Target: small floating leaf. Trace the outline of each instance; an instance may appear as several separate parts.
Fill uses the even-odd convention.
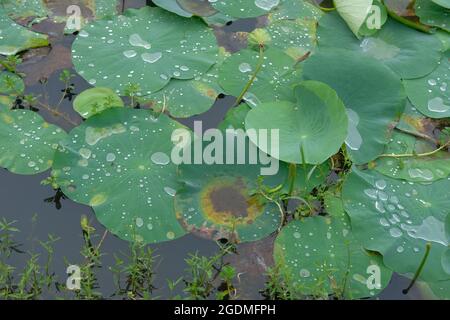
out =
[[[123,107],[124,104],[121,98],[110,89],[108,88],[97,87],[85,90],[76,97],[73,103],[73,108],[84,118],[88,118],[109,108],[118,107]]]
[[[60,141],[66,137],[66,133],[61,129],[44,121],[37,113],[27,110],[0,110],[0,166],[14,173],[28,175],[43,172],[49,169],[52,165],[54,155]]]

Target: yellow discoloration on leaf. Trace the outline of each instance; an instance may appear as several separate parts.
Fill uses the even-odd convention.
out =
[[[198,82],[198,81],[194,83],[194,88],[204,96],[208,97],[212,99],[216,99],[218,95],[217,91],[212,88],[206,84],[202,82]]]
[[[241,179],[237,178],[235,180],[221,181],[214,180],[203,189],[200,195],[200,200],[202,212],[208,220],[217,225],[223,225],[233,229],[237,225],[251,224],[262,212],[262,206],[261,199],[256,196],[249,196],[248,191]]]
[[[1,113],[0,118],[1,116],[2,121],[7,124],[12,124],[14,121],[14,119],[10,116],[5,113]]]
[[[98,206],[99,206],[104,203],[107,199],[107,197],[104,193],[100,193],[91,198],[89,205],[93,207]]]

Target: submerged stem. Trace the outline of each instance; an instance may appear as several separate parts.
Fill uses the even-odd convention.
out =
[[[428,242],[426,245],[426,250],[423,258],[410,284],[407,288],[402,291],[404,295],[405,294],[408,294],[409,290],[413,287],[416,281],[420,275],[428,258],[431,247],[431,243]]]
[[[261,70],[264,62],[264,46],[260,44],[259,57],[259,61],[257,66],[251,78],[247,83],[243,90],[235,102],[234,106],[237,106],[244,97],[254,82],[258,74]]]

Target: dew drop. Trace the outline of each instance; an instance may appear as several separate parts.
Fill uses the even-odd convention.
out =
[[[158,165],[166,165],[170,163],[170,159],[168,155],[162,152],[155,152],[151,157],[152,162]]]
[[[155,63],[162,58],[162,54],[161,52],[157,52],[155,53],[143,53],[141,56],[142,60],[149,63]]]

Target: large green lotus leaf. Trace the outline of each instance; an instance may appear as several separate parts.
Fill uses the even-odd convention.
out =
[[[354,34],[357,35],[364,22],[365,22],[371,8],[373,0],[333,0],[334,4],[337,11],[343,19]]]
[[[372,58],[350,51],[334,49],[320,50],[304,63],[304,78],[321,81],[329,85],[335,90],[346,106],[349,120],[348,136],[346,140],[347,149],[352,160],[358,164],[366,163],[374,159],[383,152],[385,145],[389,140],[390,132],[403,111],[406,100],[403,87],[397,75],[380,63]]]
[[[309,20],[318,21],[323,14],[321,10],[314,5],[307,1],[303,0],[281,0],[280,5],[273,9],[269,14],[269,19],[272,21],[292,19],[302,19]]]
[[[141,99],[144,103],[150,103],[153,110],[160,112],[164,110],[168,112],[173,116],[177,118],[185,118],[204,113],[210,109],[214,104],[219,94],[223,91],[218,82],[218,71],[220,63],[229,55],[222,47],[220,50],[218,63],[204,74],[193,79],[187,80],[182,80],[174,79],[170,81],[168,85],[156,93]]]
[[[115,17],[111,20],[99,20],[89,25],[82,30],[74,42],[72,49],[73,62],[77,70],[90,84],[112,88],[118,93],[123,93],[129,84],[137,84],[140,88],[140,94],[151,94],[161,89],[168,84],[171,78],[182,79],[191,79],[204,73],[216,62],[218,49],[214,35],[211,30],[200,21],[195,19],[185,19],[159,8],[145,7],[139,10],[131,9],[126,11],[124,15]]]
[[[98,219],[111,232],[128,241],[136,240],[151,243],[172,240],[185,234],[175,216],[173,204],[174,191],[177,187],[176,174],[176,166],[169,160],[172,147],[171,138],[172,132],[182,126],[164,115],[154,118],[149,110],[136,110],[121,108],[112,108],[90,118],[70,133],[69,138],[62,143],[63,151],[56,154],[52,174],[65,194],[73,200],[93,207]]]
[[[254,143],[265,152],[269,153],[275,147],[279,149],[279,155],[271,154],[271,155],[289,163],[321,164],[334,154],[338,152],[347,135],[348,120],[344,105],[334,90],[325,84],[317,81],[305,81],[295,88],[296,103],[286,102],[274,102],[261,104],[249,112],[246,119],[246,129],[262,129],[279,130],[279,142],[276,147],[269,143],[261,145],[254,137],[250,137]]]
[[[47,17],[48,11],[43,0],[2,0],[0,5],[8,14],[11,18],[16,19],[32,17],[40,18]]]
[[[419,32],[391,19],[388,20],[381,30],[371,37],[366,37],[359,41],[347,27],[343,21],[333,12],[322,17],[319,23],[318,31],[319,47],[326,47],[343,48],[361,53],[374,58],[382,62],[398,74],[404,79],[410,79],[422,77],[434,70],[441,58],[441,43],[435,36]]]
[[[253,107],[265,102],[280,100],[294,101],[293,89],[299,80],[299,70],[294,69],[295,60],[280,50],[275,48],[269,48],[263,54],[263,61],[258,52],[251,50],[243,50],[236,53],[227,58],[219,68],[219,84],[227,94],[239,97],[256,72],[256,78],[245,94],[244,99],[249,105]],[[258,66],[261,66],[259,71]]]
[[[450,153],[446,151],[441,151],[427,157],[409,157],[403,158],[383,157],[376,161],[375,167],[377,171],[392,178],[401,179],[409,181],[422,182],[428,182],[446,178],[450,173]],[[403,133],[399,131],[394,131],[392,138],[385,151],[386,154],[419,154],[431,152],[435,150],[436,146],[428,141],[422,139],[418,139],[411,135]]]
[[[449,9],[436,4],[429,0],[415,0],[415,10],[416,14],[420,19],[421,22],[427,25],[435,26],[444,30],[450,33],[450,13]]]
[[[450,0],[430,0],[433,2],[445,8],[450,9]]]
[[[31,31],[24,27],[16,23],[8,17],[6,12],[0,7],[0,55],[14,55],[20,52],[28,49],[33,48],[41,47],[49,45],[48,36],[43,34]]]
[[[0,110],[0,167],[5,168],[14,173],[26,175],[34,174],[46,171],[52,166],[55,151],[58,147],[58,143],[65,138],[67,134],[61,129],[44,121],[37,113],[27,110]]]
[[[294,185],[293,196],[304,196],[312,191],[316,187],[324,183],[326,180],[330,172],[330,167],[328,163],[317,166],[309,165],[298,165],[297,167],[295,181]],[[236,130],[241,129],[245,130],[245,120],[248,113],[251,109],[247,104],[241,104],[236,107],[230,109],[227,113],[224,119],[218,126],[219,129],[225,132],[226,129],[232,129]],[[289,191],[289,183],[287,180],[281,191],[287,194]],[[282,164],[282,166],[287,166],[287,164]]]
[[[380,256],[366,252],[361,246],[352,233],[349,220],[342,208],[342,204],[328,203],[332,202],[340,202],[340,198],[327,199],[327,205],[337,208],[330,216],[324,217],[320,216],[305,218],[300,221],[294,220],[282,229],[275,242],[274,255],[275,260],[287,273],[294,283],[294,287],[299,287],[302,294],[326,297],[333,294],[349,299],[369,297],[379,294],[389,283],[392,272],[385,267]],[[380,271],[380,282],[372,287],[371,272]]]
[[[122,100],[112,89],[108,88],[97,87],[95,88],[88,89],[77,95],[73,103],[73,108],[84,118],[88,118],[105,110],[105,109],[117,107],[123,107],[124,105]]]
[[[424,256],[427,242],[431,244],[429,255],[420,276],[424,281],[440,281],[450,279],[450,275],[446,273],[441,264],[441,257],[449,244],[444,232],[444,223],[450,204],[450,180],[444,179],[435,182],[426,184],[410,182],[389,178],[373,170],[369,171],[362,171],[354,167],[343,185],[343,197],[345,208],[350,217],[354,234],[362,243],[366,249],[379,252],[383,255],[384,263],[394,271],[412,277],[417,270]]]
[[[314,50],[316,43],[316,22],[312,20],[307,20],[297,19],[295,20],[279,20],[269,25],[265,30],[269,40],[267,46],[272,47],[272,46],[282,50],[294,59],[298,60],[308,53]]]
[[[227,15],[237,18],[247,18],[256,17],[268,14],[272,10],[280,4],[280,0],[236,0],[232,1],[220,0],[214,1],[209,1],[214,8],[219,11]]]
[[[450,52],[447,52],[442,59],[439,65],[433,72],[422,78],[410,80],[405,80],[404,83],[407,95],[415,107],[424,114],[432,118],[445,118],[450,117],[450,88],[449,84],[450,74]]]

